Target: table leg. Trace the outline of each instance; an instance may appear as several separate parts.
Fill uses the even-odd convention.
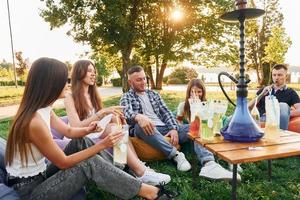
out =
[[[272,165],[271,160],[268,160],[268,180],[271,181],[272,177]]]
[[[237,198],[237,164],[233,164],[233,171],[232,186],[232,200],[236,200]]]
[[[191,162],[192,166],[192,173],[193,177],[197,177],[198,176],[197,171],[197,167],[195,166],[197,166],[199,161],[197,159],[196,153],[194,151],[194,145],[196,145],[194,141],[191,141],[191,145],[189,146],[191,146],[192,158],[192,164]],[[196,184],[196,178],[191,179],[193,180],[193,184]]]

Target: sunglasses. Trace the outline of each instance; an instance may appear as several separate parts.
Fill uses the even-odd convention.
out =
[[[68,78],[67,81],[68,84],[72,83],[71,82],[71,78]]]

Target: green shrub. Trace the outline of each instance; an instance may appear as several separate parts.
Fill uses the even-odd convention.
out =
[[[163,76],[163,83],[166,83],[164,84],[168,83],[168,80],[169,76],[165,76],[164,78]]]
[[[103,80],[102,76],[98,75],[97,78],[97,86],[102,86],[103,82]]]
[[[15,84],[15,82],[13,81],[0,81],[0,86],[14,86]],[[19,86],[25,86],[25,82],[20,80],[17,81]]]
[[[111,79],[112,85],[115,87],[121,87],[122,85],[122,79],[120,78],[114,78],[116,79]]]
[[[198,77],[198,74],[194,69],[186,67],[178,67],[180,68],[176,68],[169,76],[170,77],[168,81],[169,84],[187,84],[189,81],[190,80]]]
[[[173,77],[168,80],[168,84],[182,84],[185,82],[179,79],[180,78]]]

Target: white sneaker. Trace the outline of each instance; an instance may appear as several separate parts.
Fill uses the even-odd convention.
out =
[[[199,175],[200,176],[210,179],[221,180],[231,180],[233,176],[233,173],[227,170],[220,165],[214,161],[209,161],[202,167],[200,172]],[[238,173],[237,176],[237,181],[241,181],[241,177]]]
[[[139,177],[136,178],[144,183],[149,184],[154,186],[162,184],[166,184],[170,182],[171,181],[171,177],[170,176],[166,174],[160,173],[155,172],[153,169],[147,167],[145,171],[143,176]]]
[[[173,159],[177,164],[177,170],[182,171],[187,171],[191,169],[191,164],[186,160],[185,156],[182,152],[178,152],[177,150],[177,154]]]
[[[243,171],[243,170],[240,165],[239,163],[237,166],[237,172],[242,173]],[[229,170],[232,171],[233,171],[233,165],[229,163]]]

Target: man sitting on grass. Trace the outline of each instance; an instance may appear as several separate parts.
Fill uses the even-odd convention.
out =
[[[184,154],[178,151],[175,147],[178,143],[182,143],[188,140],[187,134],[189,130],[189,125],[178,125],[178,124],[175,118],[167,107],[159,94],[151,90],[146,89],[146,76],[142,66],[133,66],[128,71],[128,79],[131,89],[123,95],[120,101],[122,106],[124,106],[124,113],[127,121],[130,125],[134,135],[140,138],[153,147],[163,152],[168,159],[174,160],[177,165],[177,169],[180,171],[187,171],[191,169],[191,165],[186,159]],[[232,179],[232,172],[225,169],[216,162],[212,153],[197,143],[194,143],[194,147],[197,157],[203,166],[200,172],[200,176],[212,179]],[[167,142],[164,138],[164,136],[170,136],[170,142]],[[238,175],[238,180],[241,180],[240,175]]]
[[[266,121],[265,108],[265,97],[270,94],[274,95],[278,100],[280,108],[280,129],[287,130],[288,128],[290,117],[300,117],[300,100],[298,95],[295,90],[286,86],[287,72],[287,67],[282,64],[278,64],[272,67],[272,79],[273,83],[270,85],[260,89],[257,93],[257,107],[259,111],[261,117],[261,121]],[[249,109],[252,109],[255,103],[255,99],[249,102]]]

